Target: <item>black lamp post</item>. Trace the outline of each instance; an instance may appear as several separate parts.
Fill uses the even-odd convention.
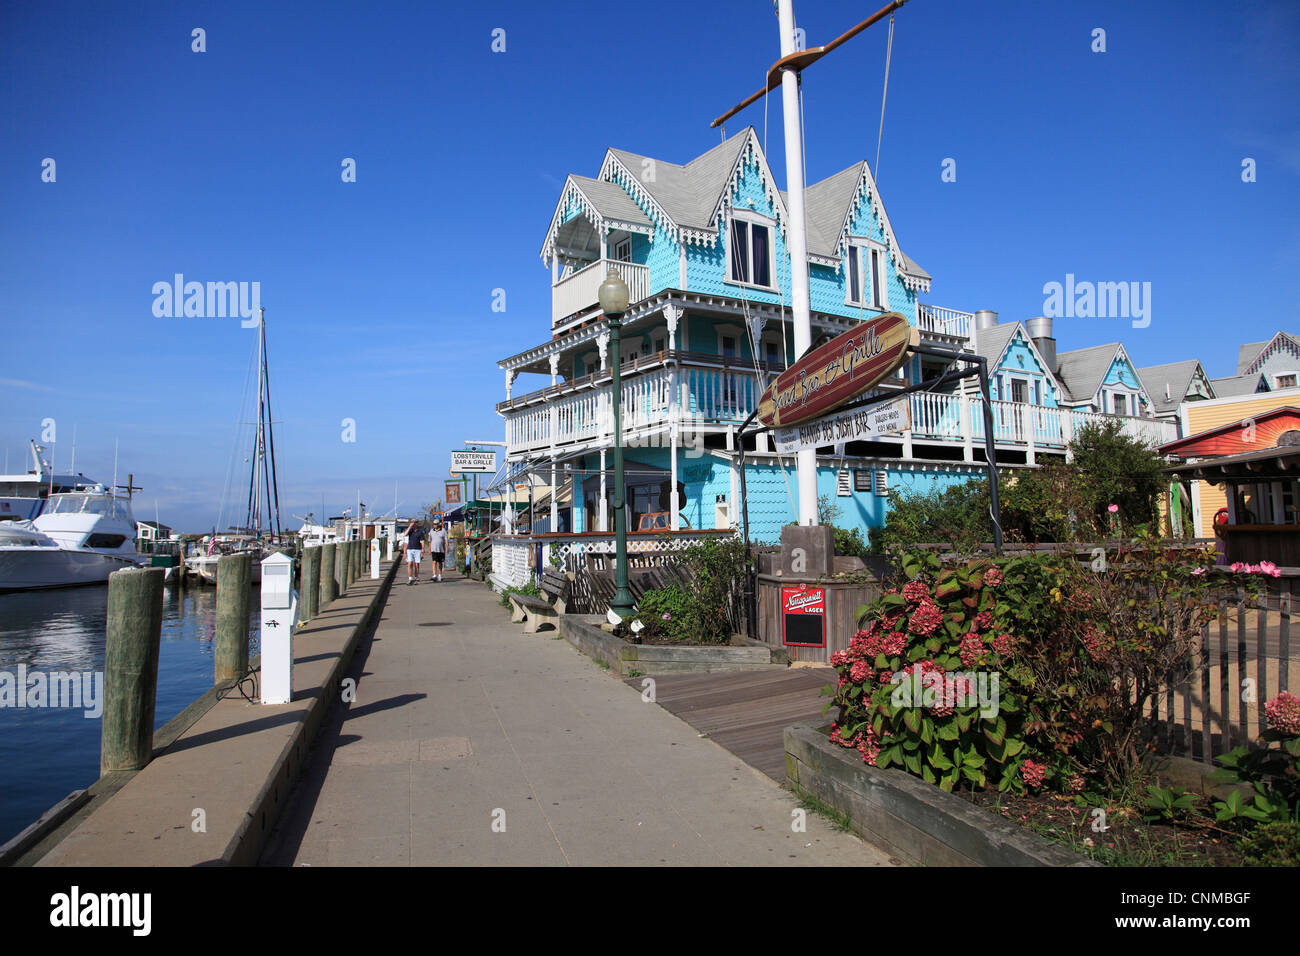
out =
[[[626,512],[621,423],[621,321],[629,306],[629,289],[615,269],[611,267],[607,276],[598,288],[598,298],[601,309],[608,319],[611,343],[614,450],[614,497],[616,548],[616,592],[610,607],[619,617],[625,620],[634,614],[633,601],[628,586],[626,527]]]

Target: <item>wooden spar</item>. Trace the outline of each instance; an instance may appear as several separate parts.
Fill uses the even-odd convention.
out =
[[[711,122],[710,128],[716,128],[780,85],[782,70],[790,68],[800,71],[905,4],[909,0],[894,0],[892,2],[829,43],[823,46],[793,53],[776,61],[769,69],[765,86],[728,111]]]

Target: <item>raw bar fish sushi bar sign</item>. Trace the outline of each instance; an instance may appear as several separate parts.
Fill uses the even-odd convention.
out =
[[[801,449],[876,438],[881,435],[902,432],[910,427],[910,407],[907,399],[897,399],[871,409],[853,410],[794,426],[775,429],[773,435],[778,451],[783,454],[790,454]]]

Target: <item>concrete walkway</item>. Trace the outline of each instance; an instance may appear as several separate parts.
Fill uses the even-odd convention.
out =
[[[354,664],[358,698],[329,717],[262,862],[280,865],[888,865],[888,856],[809,811],[804,832],[793,832],[795,797],[574,650],[552,630],[525,636],[487,586],[457,576],[408,588],[400,571],[370,646],[361,646]]]

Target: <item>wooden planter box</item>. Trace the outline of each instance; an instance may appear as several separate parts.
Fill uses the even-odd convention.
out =
[[[621,676],[626,676],[632,671],[647,675],[784,668],[787,660],[779,651],[762,643],[741,638],[745,643],[739,646],[636,645],[615,637],[600,627],[601,615],[560,615],[559,633],[585,655],[604,663]]]
[[[1093,866],[1100,865],[998,817],[986,810],[897,769],[878,769],[865,764],[858,752],[831,743],[828,737],[812,725],[800,724],[784,729],[787,780],[797,792],[809,796],[847,817],[852,830],[911,864],[938,866]]]

